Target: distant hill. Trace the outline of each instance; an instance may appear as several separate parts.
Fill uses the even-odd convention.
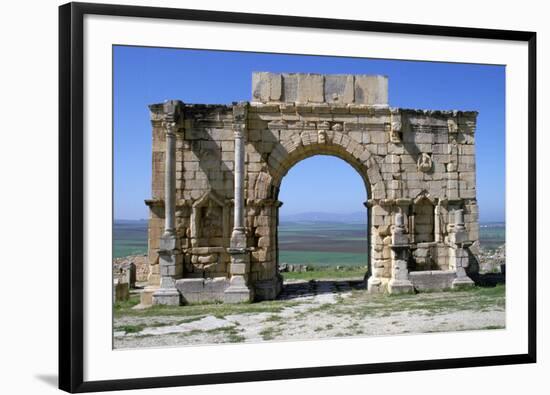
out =
[[[315,223],[320,222],[348,223],[354,223],[367,224],[367,211],[365,210],[364,212],[340,213],[312,212],[308,212],[293,214],[280,214],[280,222],[311,222]]]
[[[338,213],[314,212],[308,212],[293,214],[284,214],[280,215],[280,222],[291,222],[330,223],[367,224],[367,211],[363,212],[355,212],[342,214]],[[147,226],[149,220],[145,219],[130,220],[126,219],[115,219],[114,222],[119,225],[142,225]],[[480,228],[491,227],[505,227],[505,222],[487,221],[480,221]]]
[[[148,220],[146,219],[114,219],[114,222],[118,224],[139,224],[143,223],[147,224]]]
[[[349,213],[338,213],[316,212],[307,212],[292,214],[280,214],[280,222],[298,222],[321,223],[336,223],[359,224],[367,224],[367,210]],[[480,221],[480,227],[484,228],[487,227],[491,228],[496,227],[505,227],[505,223],[497,221]]]

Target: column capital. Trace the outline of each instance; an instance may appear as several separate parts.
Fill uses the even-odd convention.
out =
[[[176,122],[172,121],[163,121],[162,124],[163,128],[164,128],[167,135],[176,135],[174,134],[178,131],[178,127]]]
[[[245,101],[243,102],[234,102],[233,105],[233,122],[236,123],[246,123],[249,105],[249,103]]]
[[[179,124],[183,117],[183,103],[178,100],[168,100],[163,103],[162,112],[162,125],[168,135],[172,135],[176,133],[179,128]]]
[[[237,139],[245,139],[246,137],[246,127],[243,125],[234,124],[233,126],[234,138]]]
[[[233,124],[234,138],[239,139],[246,138],[247,120],[248,111],[249,103],[247,102],[240,102],[236,103],[233,103]]]
[[[179,118],[182,113],[183,102],[179,100],[166,100],[162,106],[163,117],[164,121],[171,122],[178,122]]]

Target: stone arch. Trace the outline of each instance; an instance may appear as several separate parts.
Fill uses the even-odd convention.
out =
[[[291,131],[287,129],[280,136],[284,135],[284,139],[278,140],[269,154],[262,157],[262,166],[249,185],[253,190],[248,192],[249,199],[247,203],[250,208],[259,208],[259,218],[253,221],[253,232],[257,239],[253,241],[255,249],[252,255],[252,268],[262,265],[261,273],[265,277],[258,277],[256,283],[256,292],[260,294],[260,299],[268,299],[272,289],[277,289],[272,283],[281,276],[278,272],[278,236],[279,208],[282,203],[278,201],[279,189],[284,177],[292,167],[302,160],[318,155],[327,155],[339,158],[355,169],[363,181],[368,199],[386,199],[386,189],[377,158],[367,149],[368,145],[360,143],[340,131],[326,130],[301,130]],[[366,242],[368,257],[366,272],[370,273],[373,255],[371,237],[373,224],[371,220],[371,205],[365,204],[367,212],[368,224]]]
[[[301,160],[317,155],[328,155],[337,157],[343,160],[354,168],[362,178],[369,198],[380,199],[386,199],[386,189],[378,163],[366,146],[352,139],[345,134],[338,131],[326,131],[309,130],[305,131],[297,131],[289,138],[279,142],[265,159],[267,164],[256,178],[254,185],[254,196],[255,200],[272,199],[277,199],[280,186],[283,178],[292,167]]]

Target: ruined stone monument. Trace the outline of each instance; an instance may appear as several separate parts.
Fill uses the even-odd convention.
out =
[[[409,292],[414,289],[437,289],[471,285],[469,274],[476,272],[479,237],[478,208],[476,200],[475,153],[474,137],[477,112],[403,109],[388,107],[388,77],[373,75],[282,74],[259,72],[252,75],[252,101],[221,105],[185,104],[176,100],[150,105],[153,141],[152,199],[145,201],[150,209],[148,248],[150,268],[148,285],[142,295],[142,305],[159,304],[173,305],[205,301],[238,302],[276,298],[282,287],[282,279],[278,271],[277,225],[279,208],[278,193],[283,178],[290,168],[301,160],[318,154],[333,155],[349,163],[362,176],[369,199],[365,202],[369,221],[369,266],[366,279],[369,292]]]

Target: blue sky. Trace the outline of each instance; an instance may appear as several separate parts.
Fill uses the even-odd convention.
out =
[[[227,103],[251,99],[251,75],[253,71],[331,73],[348,74],[381,74],[389,76],[389,101],[391,106],[405,108],[479,110],[476,138],[478,201],[481,221],[504,221],[505,202],[505,70],[504,66],[311,56],[116,46],[114,50],[114,215],[115,219],[137,219],[149,217],[143,200],[150,197],[151,179],[151,125],[149,119],[148,104],[161,102],[167,99],[179,99],[187,103]],[[314,211],[349,213],[364,209],[362,204],[367,198],[363,182],[354,169],[342,160],[326,156],[316,156],[297,163],[283,180],[279,197],[284,203],[280,215]],[[326,188],[327,183],[332,183],[333,188]]]

